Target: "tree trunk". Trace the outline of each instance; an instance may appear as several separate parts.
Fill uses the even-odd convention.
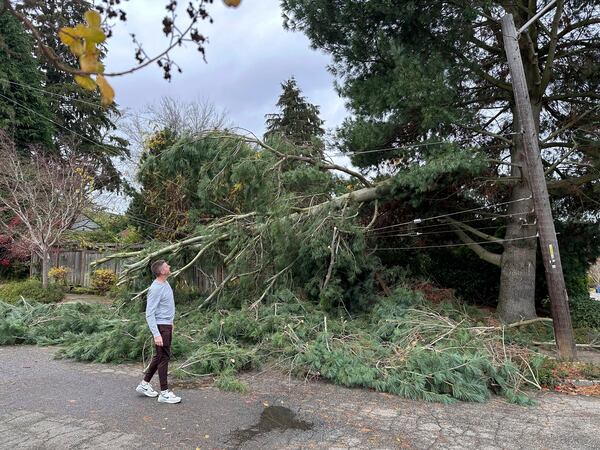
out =
[[[49,262],[49,253],[46,249],[42,253],[42,285],[44,289],[48,287],[48,282]]]
[[[535,239],[537,232],[533,211],[533,202],[527,176],[527,169],[522,139],[520,135],[515,135],[511,158],[513,164],[519,164],[521,168],[512,166],[512,176],[521,176],[521,181],[512,188],[511,200],[518,200],[524,198],[531,198],[528,200],[511,203],[508,208],[507,227],[505,239],[519,239],[517,240],[504,242],[504,251],[502,255],[500,286],[497,313],[507,322],[536,318],[535,303],[535,287],[537,239]],[[514,123],[518,124],[516,109],[513,108],[515,118]]]

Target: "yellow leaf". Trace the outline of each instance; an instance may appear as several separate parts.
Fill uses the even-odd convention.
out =
[[[78,24],[73,28],[70,29],[70,34],[75,37],[80,38],[85,38],[87,33],[88,28],[86,26],[82,24]]]
[[[75,33],[74,28],[70,27],[64,27],[59,30],[58,34],[61,41],[63,43],[69,46],[73,45],[77,40],[75,37]]]
[[[75,75],[74,78],[77,84],[84,88],[85,89],[90,90],[94,90],[96,87],[96,82],[88,76],[85,76]]]
[[[92,54],[97,52],[96,43],[90,40],[85,40],[85,53],[89,53]]]
[[[96,80],[101,93],[101,101],[102,105],[107,106],[111,104],[114,100],[115,92],[111,85],[106,81],[105,77],[101,75],[97,75]]]
[[[95,28],[99,28],[101,24],[101,19],[100,15],[97,11],[91,10],[89,10],[85,12],[84,16],[85,20],[90,27]]]
[[[80,65],[82,70],[86,72],[95,73],[101,71],[97,69],[99,69],[101,65],[97,59],[97,54],[93,53],[84,53],[80,58]]]
[[[101,43],[105,41],[106,40],[106,36],[102,29],[98,28],[88,28],[87,37],[86,35],[86,40],[91,41],[95,43]]]
[[[91,28],[86,26],[82,24],[77,24],[73,29],[72,35],[76,37],[86,39],[86,43],[93,43],[95,44],[103,42],[107,38],[103,31],[99,28]]]
[[[230,7],[237,7],[240,5],[241,1],[242,0],[223,0],[225,4],[226,5]]]
[[[84,45],[80,39],[76,39],[71,46],[70,44],[69,47],[72,54],[79,57],[80,56],[84,53],[85,49]]]

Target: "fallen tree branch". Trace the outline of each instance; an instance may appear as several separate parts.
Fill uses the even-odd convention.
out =
[[[214,298],[225,286],[234,276],[234,274],[230,273],[215,289],[198,307],[198,309],[200,309]]]
[[[487,250],[478,244],[465,233],[457,226],[454,226],[454,231],[461,241],[464,243],[472,250],[483,260],[490,263],[500,267],[501,266],[502,256],[501,254],[497,254]]]
[[[333,267],[335,262],[335,258],[337,253],[338,242],[338,228],[334,225],[333,231],[333,235],[331,244],[330,248],[331,252],[330,262],[326,276],[321,288],[321,294],[325,290],[330,280],[333,271]]]
[[[346,167],[331,163],[327,163],[321,160],[306,156],[294,155],[285,154],[268,145],[263,141],[258,138],[255,134],[248,130],[243,129],[251,136],[244,136],[227,134],[228,137],[241,138],[248,143],[253,143],[276,155],[280,158],[284,159],[306,162],[315,166],[328,170],[336,170],[347,174],[359,180],[367,187],[371,187],[372,185],[370,181],[360,173]]]
[[[541,317],[543,318],[537,318],[516,322],[506,325],[506,328],[511,328],[528,325],[533,323],[542,322],[553,322],[552,318]]]
[[[222,234],[210,242],[209,242],[197,253],[195,257],[184,266],[171,274],[171,277],[175,278],[184,271],[191,267],[202,255],[216,243],[229,237],[229,234]]]
[[[537,341],[530,342],[534,345],[542,346],[546,345],[550,346],[554,346],[558,345],[554,342],[550,341],[545,342]],[[585,348],[600,349],[600,345],[588,344],[575,344],[577,348]]]
[[[483,239],[487,240],[491,242],[502,243],[503,240],[494,236],[484,233],[474,228],[449,217],[444,220],[449,223],[455,227],[458,227],[475,235]]]
[[[249,309],[253,309],[256,308],[267,294],[268,292],[273,286],[276,280],[295,263],[297,259],[296,260],[276,274],[269,279],[269,284],[259,299],[250,305]]]

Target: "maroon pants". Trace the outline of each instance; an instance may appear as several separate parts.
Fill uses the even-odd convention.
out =
[[[162,337],[163,342],[163,346],[155,346],[155,354],[145,374],[144,381],[149,382],[157,370],[159,378],[161,391],[168,390],[168,384],[167,376],[168,370],[168,365],[170,358],[170,349],[172,337],[172,325],[158,325],[158,329]]]

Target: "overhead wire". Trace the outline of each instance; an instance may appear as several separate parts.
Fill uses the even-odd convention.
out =
[[[494,221],[500,218],[511,217],[525,214],[522,212],[516,212],[518,213],[513,213],[497,215],[487,219],[485,218],[478,218],[466,220],[461,220],[460,223],[469,223],[482,221],[487,220]],[[447,224],[443,223],[438,224],[434,224],[422,226],[419,226],[419,229],[427,229],[443,227],[447,227]],[[373,233],[377,236],[384,236],[388,233],[393,233],[400,230],[395,230],[389,229],[385,231]],[[412,225],[412,223],[409,223],[403,226]],[[535,211],[531,210],[527,213],[532,213]]]
[[[453,216],[481,210],[497,206],[500,206],[519,202],[529,200],[533,197],[530,196],[510,201],[496,203],[462,211],[460,211],[423,218],[416,218],[410,221],[404,222],[399,224],[395,224],[379,227],[372,228],[371,231],[386,229],[409,225],[418,224],[428,221],[435,220],[442,218],[451,217]]]
[[[532,236],[517,238],[500,239],[492,241],[481,241],[468,243],[454,244],[447,244],[433,245],[421,246],[399,247],[377,247],[370,249],[376,251],[383,250],[387,251],[396,250],[404,250],[425,249],[442,248],[455,247],[476,245],[493,244],[501,244],[505,242],[509,242],[530,239],[536,239],[540,236],[537,234]]]
[[[370,229],[369,232],[380,232],[381,230],[410,225],[466,213],[522,201],[531,199],[530,197],[488,205],[463,211],[459,211],[425,218],[418,218],[408,222]],[[0,93],[0,97],[12,102],[21,107],[37,115],[80,138],[85,140],[97,146],[105,148],[111,151],[118,149],[125,151],[129,149],[108,146],[102,143],[97,142],[70,129],[56,122],[50,118],[30,108],[23,104]],[[407,149],[449,143],[448,141],[438,141],[436,142],[426,142],[399,147],[393,147],[381,149],[376,149],[344,153],[340,153],[339,156],[350,156],[354,154],[362,154]],[[13,81],[0,78],[0,80],[59,97],[68,98],[67,96]],[[174,231],[174,229],[147,221],[135,216],[125,213],[126,216],[139,223],[145,223],[149,225]],[[444,230],[427,233],[416,232],[403,235],[387,235],[387,237],[400,236],[417,236],[425,234],[447,233],[450,230]],[[79,99],[69,99],[93,106],[98,106],[97,104]],[[135,164],[139,163],[128,157],[122,156]],[[424,246],[422,247],[409,247],[412,248],[434,248],[430,246]],[[158,174],[156,175],[164,181],[171,182],[173,181],[162,178]],[[469,244],[450,244],[444,246],[467,245]],[[506,136],[513,135],[516,133],[508,133],[500,136]],[[511,214],[497,217],[505,217],[517,214]],[[428,226],[431,227],[442,226],[442,224]],[[381,233],[376,233],[383,238],[385,235]],[[336,156],[334,153],[327,156]],[[132,117],[137,115],[129,113]],[[428,228],[426,225],[420,229]],[[481,219],[475,219],[473,221],[483,220]],[[223,206],[217,205],[226,210]],[[144,117],[139,114],[138,117]],[[462,221],[465,223],[470,221]]]

